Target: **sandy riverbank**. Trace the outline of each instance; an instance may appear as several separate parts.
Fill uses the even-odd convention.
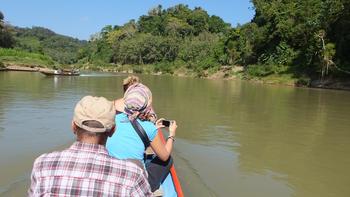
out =
[[[334,79],[330,78],[322,80],[313,80],[307,85],[302,85],[298,84],[296,79],[292,80],[286,80],[282,77],[275,77],[271,79],[268,77],[266,78],[242,79],[242,76],[238,74],[243,72],[243,67],[236,67],[233,69],[229,69],[224,67],[216,72],[210,74],[208,73],[203,73],[206,74],[200,78],[203,78],[215,80],[233,80],[240,79],[250,81],[256,83],[260,83],[270,85],[275,85],[290,86],[299,87],[316,88],[325,89],[346,90],[350,91],[350,80],[346,80]],[[51,69],[37,66],[17,65],[10,64],[5,66],[7,67],[0,70],[1,71],[23,71],[27,72],[54,71]],[[100,68],[99,71],[104,72],[117,72],[130,74],[134,74],[133,70],[119,71],[115,69],[105,68]],[[187,73],[184,71],[176,71],[171,75],[181,77],[195,77],[193,73]],[[162,75],[163,73],[160,72],[156,73],[151,74],[158,75]],[[81,69],[89,71],[91,69],[82,67],[84,68]],[[236,73],[238,75],[232,75],[232,73]]]
[[[9,64],[11,65],[6,65],[5,68],[2,68],[2,71],[17,71],[32,72],[47,71],[51,71],[52,69],[36,66],[31,66],[19,65],[15,65]]]

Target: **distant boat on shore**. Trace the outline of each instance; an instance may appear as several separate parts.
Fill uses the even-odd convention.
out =
[[[74,70],[45,70],[39,71],[43,74],[47,76],[78,76],[80,75],[80,71],[78,70],[72,69]]]
[[[17,71],[32,72],[36,72],[40,70],[40,68],[35,66],[23,66],[13,65],[9,65],[7,66],[3,67],[5,68],[0,68],[0,71]]]

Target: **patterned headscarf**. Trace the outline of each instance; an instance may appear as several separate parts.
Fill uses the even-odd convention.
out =
[[[142,120],[148,120],[154,122],[155,122],[156,118],[157,118],[155,113],[153,109],[152,108],[152,94],[149,88],[146,86],[140,83],[136,83],[136,84],[131,85],[126,91],[124,95],[124,105],[125,109],[124,110],[125,112],[128,116],[130,120],[135,120],[133,119],[139,118]]]

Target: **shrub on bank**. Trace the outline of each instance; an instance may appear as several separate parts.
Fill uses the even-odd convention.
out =
[[[310,86],[311,82],[311,79],[309,77],[303,76],[301,77],[297,80],[295,85],[298,86]]]
[[[258,77],[262,77],[267,76],[273,73],[273,72],[269,66],[255,65],[250,65],[246,67],[245,73],[249,76]]]
[[[160,62],[154,65],[154,71],[157,72],[161,72],[165,74],[165,73],[172,74],[174,73],[174,63],[170,62]]]
[[[51,59],[51,57],[42,54],[32,53],[15,49],[10,49],[0,48],[0,60],[3,62],[7,62],[23,64],[32,65],[51,66],[55,65],[57,63]]]

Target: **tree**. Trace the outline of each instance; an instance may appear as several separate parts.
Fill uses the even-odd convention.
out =
[[[15,40],[14,40],[12,35],[11,28],[2,20],[4,20],[4,16],[2,12],[0,10],[0,47],[9,48],[13,47]]]
[[[335,44],[335,47],[336,53],[334,57],[334,60],[340,69],[349,71],[350,69],[350,55],[349,57],[350,51],[350,1],[348,0],[344,0],[342,1],[344,9],[339,16],[339,17],[332,25],[331,23],[331,27],[327,33],[327,37],[329,41]]]
[[[165,31],[167,35],[184,37],[190,35],[194,30],[195,29],[186,22],[180,19],[173,17],[168,17],[166,21]]]
[[[291,73],[297,76],[304,76],[317,77],[326,67],[338,69],[329,69],[329,71],[343,70],[350,67],[350,11],[350,0],[252,0],[256,12],[251,22],[233,28],[219,17],[214,15],[210,16],[206,11],[199,7],[192,9],[182,3],[164,10],[161,5],[151,9],[146,15],[141,16],[138,20],[116,27],[108,26],[101,30],[98,37],[89,43],[94,50],[88,50],[93,52],[92,59],[96,58],[104,61],[125,64],[159,64],[162,68],[179,64],[199,72],[206,70],[215,69],[220,65],[241,65],[248,69],[253,68],[254,73],[259,76],[264,76],[270,74]],[[320,31],[324,32],[322,39],[318,36]],[[326,62],[334,62],[327,66]],[[80,54],[86,54],[82,50]]]
[[[2,12],[0,10],[0,22],[2,22],[4,18],[4,16]]]
[[[104,27],[103,27],[100,33],[102,33],[100,34],[104,37],[108,35],[108,33],[110,33],[113,29],[112,25],[108,25]]]
[[[293,72],[307,73],[312,75],[318,72],[318,65],[322,64],[322,61],[319,57],[321,49],[319,39],[316,35],[320,30],[329,31],[332,24],[337,21],[343,11],[344,6],[340,0],[310,0],[282,1],[276,0],[272,1],[262,0],[252,0],[256,12],[252,23],[257,23],[257,31],[255,31],[259,36],[253,36],[253,55],[257,57],[255,64],[266,65],[274,65],[275,67],[286,66],[290,67]],[[264,38],[264,42],[260,42],[260,38]]]
[[[220,17],[214,15],[209,18],[209,31],[213,33],[221,33],[219,32],[226,34],[230,28],[230,26],[229,24],[224,22]]]
[[[178,18],[182,20],[187,21],[190,17],[190,16],[193,11],[190,9],[189,9],[188,5],[180,4],[179,4],[169,8],[162,14]]]
[[[38,27],[29,28],[11,27],[14,39],[17,41],[13,46],[15,48],[27,51],[29,52],[38,53],[50,56],[54,60],[63,64],[70,64],[78,62],[78,51],[88,43],[85,41],[81,41],[77,39],[66,36],[60,35],[46,28]]]
[[[204,31],[208,31],[209,29],[209,16],[206,11],[199,7],[198,7],[194,9],[194,10],[190,15],[187,21],[194,29],[194,35],[200,35],[198,34]]]
[[[162,5],[159,5],[149,10],[148,13],[149,16],[160,16],[162,13]]]
[[[164,32],[164,21],[163,17],[159,15],[155,15],[147,16],[143,15],[145,16],[141,16],[138,22],[138,28],[140,32],[147,33],[151,33],[155,35],[162,35]]]

